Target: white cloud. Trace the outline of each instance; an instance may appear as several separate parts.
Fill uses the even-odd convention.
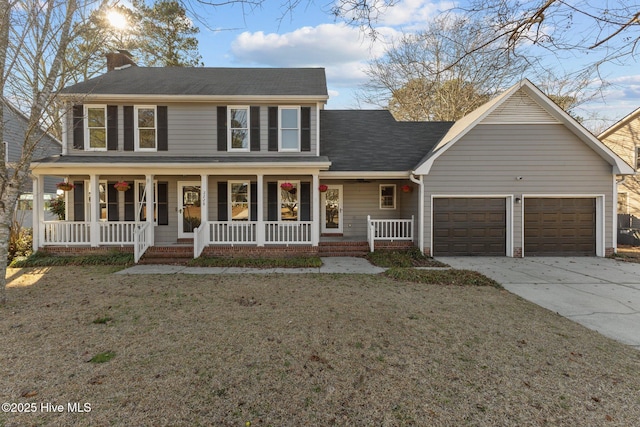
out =
[[[427,22],[434,18],[439,12],[452,9],[456,4],[450,1],[434,2],[430,0],[402,0],[395,5],[387,9],[382,16],[380,21],[383,25],[392,26],[402,26],[406,28],[420,28],[425,26]]]

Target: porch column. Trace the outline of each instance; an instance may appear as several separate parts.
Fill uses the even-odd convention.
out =
[[[264,213],[264,199],[263,194],[264,190],[263,185],[263,175],[259,174],[261,175],[257,175],[257,185],[256,183],[257,193],[256,197],[257,205],[257,215],[256,236],[257,246],[262,247],[265,243],[265,236]]]
[[[41,222],[44,220],[43,197],[43,183],[44,181],[42,176],[35,176],[32,181],[33,187],[32,224],[32,245],[34,254],[38,250],[41,244],[44,240],[44,228]]]
[[[155,233],[155,226],[154,228],[155,216],[154,206],[155,200],[154,175],[148,174],[145,177],[146,211],[146,222],[149,223],[149,245],[152,246],[154,245]]]
[[[311,240],[312,246],[319,246],[320,222],[320,203],[319,180],[319,175],[317,174],[313,174],[312,185],[312,213],[312,227]]]
[[[98,247],[100,238],[99,222],[100,214],[100,202],[99,179],[99,175],[90,175],[90,243],[91,247]]]
[[[206,226],[206,222],[208,222],[208,175],[202,173],[201,178],[201,224]]]

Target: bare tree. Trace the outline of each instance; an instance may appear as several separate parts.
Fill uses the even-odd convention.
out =
[[[383,57],[370,63],[367,70],[369,79],[358,94],[359,101],[389,109],[397,120],[407,121],[428,120],[456,120],[473,110],[522,76],[528,65],[523,57],[514,57],[496,44],[480,46],[484,44],[487,36],[484,23],[450,15],[437,18],[426,30],[414,35],[405,35],[388,50]]]
[[[21,189],[30,179],[29,172],[31,161],[46,130],[46,113],[55,99],[56,89],[64,84],[63,66],[68,47],[72,39],[77,36],[75,23],[79,21],[84,9],[94,7],[89,3],[80,4],[75,0],[0,0],[0,88],[2,96],[25,112],[28,119],[28,125],[22,139],[22,151],[20,159],[9,166],[0,161],[0,304],[6,301],[6,273],[9,235],[13,212]],[[4,133],[4,121],[0,119],[0,140]],[[4,108],[0,102],[0,111]]]

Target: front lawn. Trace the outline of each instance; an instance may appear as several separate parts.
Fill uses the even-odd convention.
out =
[[[37,403],[37,413],[0,413],[0,426],[29,425],[101,426],[108,425],[169,425],[262,426],[317,425],[392,426],[415,425],[450,426],[542,425],[557,426],[634,426],[640,419],[640,353],[493,286],[443,286],[375,275],[316,274],[302,275],[113,275],[119,267],[65,267],[9,269],[8,305],[0,307],[0,402]],[[68,402],[90,403],[91,412],[69,413]],[[41,403],[64,404],[63,413],[42,412]]]

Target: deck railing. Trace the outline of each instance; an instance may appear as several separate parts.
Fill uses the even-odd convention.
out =
[[[375,240],[384,241],[413,240],[414,236],[414,216],[409,219],[373,219],[369,216],[367,216],[367,237],[371,253],[375,250]]]
[[[265,243],[292,244],[310,244],[312,241],[312,222],[308,221],[280,221],[276,222],[265,222]]]
[[[255,244],[257,240],[256,232],[257,224],[256,222],[241,221],[212,221],[207,223],[209,227],[208,238],[209,236],[209,243],[226,244]]]
[[[99,225],[100,234],[99,243],[102,245],[129,245],[133,243],[135,230],[139,227],[140,223],[132,222],[100,222]]]
[[[136,228],[133,235],[134,237],[134,262],[137,264],[146,251],[150,246],[150,233],[153,232],[149,222],[145,222],[143,223],[138,223],[139,227]]]
[[[90,244],[91,237],[90,232],[90,223],[86,222],[60,221],[44,221],[43,227],[44,231],[44,239],[41,245],[63,245],[67,246],[72,245],[85,245]]]

